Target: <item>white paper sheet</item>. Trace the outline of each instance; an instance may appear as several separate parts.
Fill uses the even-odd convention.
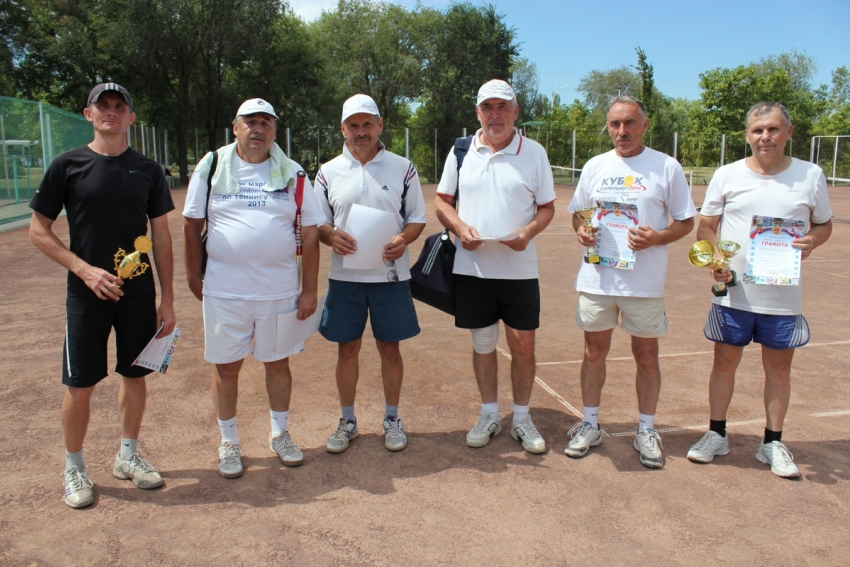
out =
[[[516,238],[521,234],[522,228],[518,228],[503,236],[498,237],[490,236],[480,236],[475,240],[482,241],[508,241],[512,240]]]
[[[343,230],[354,238],[357,244],[357,251],[353,254],[343,256],[343,267],[347,269],[372,269],[384,267],[383,254],[384,248],[398,232],[395,221],[395,216],[391,213],[356,204],[354,204],[349,212],[346,226]]]
[[[135,360],[133,365],[143,367],[165,374],[168,367],[180,336],[180,329],[176,328],[168,335],[157,340],[156,335],[161,331],[162,325],[151,340]]]
[[[297,320],[297,306],[295,310],[277,315],[277,352],[283,353],[292,351],[297,346],[317,331],[319,327],[324,306],[324,297],[318,297],[317,308],[313,315],[302,321]]]

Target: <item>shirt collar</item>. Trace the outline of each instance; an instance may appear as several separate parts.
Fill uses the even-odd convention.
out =
[[[480,152],[484,150],[493,154],[504,154],[517,155],[520,153],[522,144],[522,134],[515,128],[513,128],[514,135],[509,145],[505,148],[494,153],[492,149],[482,143],[481,142],[479,137],[483,131],[483,129],[478,129],[473,139],[473,145],[476,151]]]
[[[368,163],[378,162],[383,160],[385,155],[385,147],[383,143],[379,139],[378,146],[378,152]],[[360,163],[350,150],[346,142],[345,144],[344,142],[343,147],[342,155],[347,159],[355,164],[360,165]]]

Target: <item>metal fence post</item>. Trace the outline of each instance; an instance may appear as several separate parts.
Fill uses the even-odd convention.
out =
[[[291,153],[291,132],[290,128],[286,128],[286,155],[291,158],[292,154]]]
[[[50,113],[46,113],[46,128],[47,138],[46,142],[48,159],[51,162],[54,155],[52,144],[52,140],[51,119]],[[45,169],[49,164],[45,164]]]
[[[815,163],[815,137],[813,136],[811,140],[810,158],[810,162]]]
[[[835,187],[836,176],[837,172],[837,160],[839,145],[839,141],[840,139],[837,135],[835,139],[835,144],[833,162],[832,186]]]
[[[437,141],[437,130],[435,127],[434,134],[434,166],[435,170],[434,181],[436,184],[438,181],[437,174],[438,170],[437,159],[438,161],[437,146],[438,142]]]
[[[229,145],[230,143],[230,130],[227,128],[225,128],[225,137],[226,145]]]
[[[144,125],[140,125],[141,127],[141,132],[142,152],[145,156],[146,154],[146,141],[145,130]]]
[[[725,161],[725,150],[726,136],[727,135],[723,134],[721,140],[721,145],[720,164],[721,168],[724,165]]]
[[[409,162],[410,159],[409,138],[409,128],[405,128],[405,150],[406,158]]]
[[[575,184],[575,178],[576,156],[576,131],[574,128],[572,132],[571,155],[571,170],[571,184]]]
[[[165,157],[164,162],[165,166],[167,167],[169,163],[169,151],[168,136],[168,132],[166,129],[164,132],[164,153]]]
[[[13,159],[13,178],[14,182],[15,204],[20,203],[19,187],[18,183],[17,168],[17,163],[15,159]],[[5,164],[5,156],[4,158],[4,166]]]
[[[159,163],[158,159],[157,150],[157,138],[155,125],[153,128],[152,126],[153,142],[153,159]]]
[[[39,110],[39,117],[41,138],[42,152],[42,166],[46,171],[47,165],[47,158],[45,138],[44,118],[43,113],[43,102],[38,102]]]
[[[462,133],[463,131],[463,136],[464,138],[467,137],[467,129],[465,128],[463,128]]]
[[[674,132],[674,137],[673,156],[671,156],[675,159],[677,159],[677,155],[678,137],[678,132]]]
[[[5,137],[5,131],[3,115],[0,113],[0,138],[2,138],[3,153],[4,161],[4,177],[6,181],[7,197],[9,192],[8,179],[7,149]]]

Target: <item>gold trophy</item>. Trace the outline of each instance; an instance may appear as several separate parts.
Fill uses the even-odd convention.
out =
[[[114,256],[115,270],[119,278],[124,279],[131,279],[146,272],[150,265],[141,261],[141,254],[149,252],[152,248],[152,242],[150,238],[146,236],[139,236],[134,242],[135,252],[128,254],[120,247]]]
[[[596,208],[584,208],[582,209],[576,209],[574,212],[576,216],[583,220],[583,226],[588,234],[592,234],[592,218],[596,211]],[[595,246],[588,246],[584,256],[584,262],[592,264],[600,264],[600,258],[596,251]]]
[[[695,243],[689,251],[688,258],[691,264],[697,267],[707,267],[712,270],[721,273],[731,271],[732,277],[729,283],[717,282],[712,286],[712,292],[716,297],[726,296],[728,292],[727,287],[737,286],[737,277],[734,270],[728,270],[731,258],[737,254],[740,249],[740,245],[730,240],[718,240],[716,247],[709,241],[702,240]]]

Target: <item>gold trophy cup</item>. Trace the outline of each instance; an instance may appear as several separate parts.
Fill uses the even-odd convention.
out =
[[[131,279],[137,276],[144,274],[150,266],[147,263],[141,262],[141,254],[149,252],[152,248],[152,242],[150,238],[146,236],[139,236],[134,242],[135,252],[128,254],[120,247],[114,256],[115,270],[119,278],[124,279]]]
[[[697,267],[707,267],[712,270],[721,273],[731,271],[732,277],[729,283],[717,282],[712,286],[712,292],[716,297],[726,296],[728,292],[727,287],[737,286],[737,277],[735,271],[728,269],[731,258],[737,254],[741,246],[733,241],[725,240],[718,241],[716,247],[710,241],[702,240],[695,243],[689,251],[688,258],[691,264]]]
[[[596,208],[584,208],[582,209],[576,209],[574,212],[576,216],[583,220],[583,226],[588,234],[592,234],[592,218],[596,211]],[[596,252],[595,246],[588,246],[584,256],[584,262],[592,264],[600,264],[600,257]]]

